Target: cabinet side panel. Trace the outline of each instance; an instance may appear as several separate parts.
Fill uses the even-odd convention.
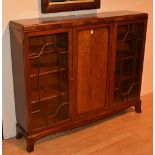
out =
[[[20,31],[10,28],[11,49],[12,61],[13,78],[14,86],[15,107],[16,113],[16,119],[18,124],[26,131],[27,131],[27,110],[26,95],[25,86],[24,69],[24,64],[23,47],[23,35],[22,31]]]

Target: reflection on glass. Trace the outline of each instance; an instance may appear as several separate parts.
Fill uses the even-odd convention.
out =
[[[118,26],[117,37],[116,52],[115,71],[114,93],[114,95],[113,103],[122,103],[135,97],[138,97],[140,83],[139,74],[140,64],[141,64],[140,60],[143,42],[143,36],[142,36],[144,29],[144,24],[142,23],[132,23],[134,24],[130,24],[122,25]]]
[[[29,39],[29,55],[30,69],[30,73],[29,77],[31,82],[31,89],[32,111],[32,124],[33,130],[38,130],[45,127],[55,124],[55,123],[67,120],[69,117],[69,100],[68,95],[69,91],[68,82],[68,33],[59,33],[55,34],[44,35],[31,37]]]

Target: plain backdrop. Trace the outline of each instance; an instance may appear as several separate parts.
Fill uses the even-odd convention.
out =
[[[2,107],[3,115],[2,113],[3,124],[3,128],[4,138],[7,139],[15,136],[16,132],[15,124],[16,124],[15,110],[14,95],[13,88],[12,69],[11,58],[10,43],[9,28],[8,24],[10,20],[20,19],[35,18],[42,17],[63,16],[75,14],[75,12],[55,13],[45,14],[41,14],[41,0],[3,0],[3,4],[2,5],[3,9],[2,13],[3,17],[2,32],[3,37],[2,42],[3,45],[2,50],[2,57],[3,61],[2,64],[3,70],[2,72],[3,84],[2,88],[3,94],[2,93],[3,98],[2,103]],[[101,0],[101,8],[97,10],[90,10],[78,11],[79,14],[86,13],[103,12],[119,10],[129,10],[143,12],[147,12],[149,15],[146,44],[145,52],[144,67],[143,75],[142,88],[141,95],[143,95],[149,93],[153,91],[153,75],[152,71],[153,67],[153,62],[152,31],[152,22],[153,14],[152,16],[153,10],[153,1],[151,0]]]

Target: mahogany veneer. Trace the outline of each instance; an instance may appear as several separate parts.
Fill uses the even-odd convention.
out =
[[[140,94],[143,65],[145,43],[147,22],[148,15],[145,13],[140,13],[129,11],[114,12],[73,16],[35,19],[10,21],[10,27],[12,58],[14,89],[17,125],[17,138],[24,136],[27,142],[27,151],[30,152],[34,150],[34,143],[41,138],[47,135],[77,127],[99,120],[106,116],[110,115],[131,106],[135,106],[135,112],[141,112],[141,105]]]

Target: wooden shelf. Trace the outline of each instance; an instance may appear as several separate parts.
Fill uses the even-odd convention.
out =
[[[139,34],[135,34],[135,36],[134,38],[132,34],[129,38],[126,38],[128,39],[124,41],[133,41],[135,39],[142,40],[144,36]],[[123,38],[125,35],[125,33],[119,33],[117,37],[117,41],[121,41],[124,42],[123,39],[125,38]]]
[[[131,84],[127,87],[128,89],[127,88],[125,92],[124,90],[117,87],[116,89],[115,87],[113,91],[115,92],[119,92],[124,96],[125,94],[125,96],[130,94],[134,88],[134,87],[139,85],[139,83],[137,82],[135,82]]]
[[[39,74],[38,73],[38,68],[36,67],[32,67],[31,69],[31,73],[30,77],[33,78],[33,77],[37,77],[38,75],[40,76],[49,74],[56,73],[60,71],[62,72],[63,71],[67,71],[67,68],[63,67],[60,68],[60,70],[58,66],[52,66],[48,67],[44,66],[45,67],[40,67],[39,70]]]
[[[40,55],[46,54],[50,54],[56,52],[62,52],[65,53],[63,52],[67,53],[68,52],[66,48],[67,47],[65,47],[58,45],[52,45],[45,47],[43,53]],[[32,59],[39,58],[40,56],[39,55],[44,45],[38,45],[40,46],[35,46],[29,47],[29,58]]]
[[[121,76],[120,80],[125,80],[133,78],[137,77],[136,76],[130,73],[129,73],[125,72],[127,73],[122,73]],[[115,77],[116,82],[119,78],[119,73],[116,73],[115,76]]]
[[[135,75],[131,75],[131,73],[126,73],[121,76],[121,80],[126,80],[130,79],[135,78]]]
[[[136,51],[134,50],[129,51],[129,50],[118,51],[117,49],[116,55],[116,59],[117,63],[119,61],[121,61],[121,60],[119,60],[121,56],[121,52],[122,53],[122,61],[126,60],[136,58],[138,58],[138,54],[137,56]],[[134,51],[135,51],[135,53],[133,52],[130,51]]]
[[[120,91],[120,89],[118,88],[114,88],[113,92],[114,91]]]
[[[139,57],[137,56],[125,56],[127,57],[123,57],[122,60],[123,61],[127,61],[131,59],[137,59]],[[121,62],[121,60],[116,59],[116,62]]]
[[[125,61],[131,59],[135,59],[139,57],[137,56],[130,56],[122,58],[122,61]]]
[[[41,102],[44,101],[54,98],[65,95],[66,94],[68,93],[64,91],[61,92],[61,95],[59,90],[58,90],[59,88],[55,86],[51,87],[53,86],[48,86],[50,87],[45,87],[40,89],[40,100],[39,100],[39,89],[33,90],[32,93],[32,104],[39,102],[39,101]]]
[[[50,118],[53,116],[56,116],[57,112],[59,111],[62,106],[70,104],[67,102],[62,102],[57,108],[56,112],[54,112],[56,113],[47,117]],[[35,113],[41,112],[40,108],[39,110],[32,111],[32,114],[36,114]]]

